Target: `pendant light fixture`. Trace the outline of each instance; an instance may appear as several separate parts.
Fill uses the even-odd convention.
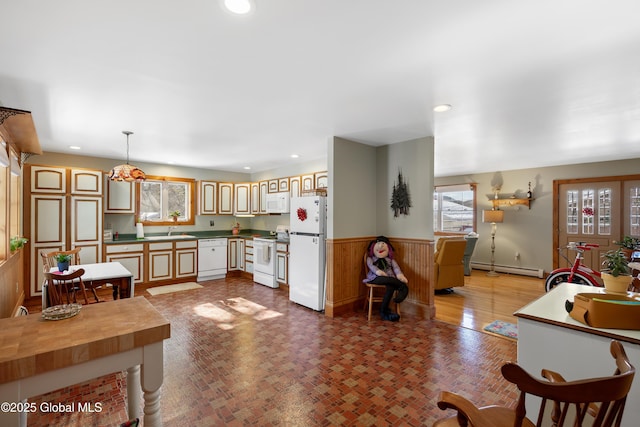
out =
[[[109,174],[109,180],[114,181],[139,182],[146,179],[145,173],[137,167],[129,164],[129,135],[134,133],[130,131],[122,131],[122,133],[126,135],[127,143],[127,151],[126,164],[116,165],[118,166],[113,167]]]

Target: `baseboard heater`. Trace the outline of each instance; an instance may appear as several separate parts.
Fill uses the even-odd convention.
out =
[[[496,272],[499,272],[513,274],[544,278],[544,270],[542,269],[519,267],[508,266],[500,265],[495,265],[494,268]],[[490,271],[491,265],[488,263],[483,263],[471,262],[471,267],[475,269],[484,270]]]

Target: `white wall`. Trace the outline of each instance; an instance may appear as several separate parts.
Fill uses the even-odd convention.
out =
[[[553,180],[560,180],[607,176],[631,175],[640,173],[640,159],[626,160],[530,169],[479,174],[475,174],[435,178],[435,185],[441,185],[477,182],[477,230],[480,236],[471,261],[490,263],[490,224],[482,224],[481,219],[481,210],[492,208],[488,198],[493,197],[492,183],[502,183],[501,195],[513,193],[521,197],[525,197],[528,182],[531,182],[534,201],[531,202],[531,210],[524,207],[505,207],[504,223],[498,225],[496,236],[496,250],[495,254],[496,264],[529,268],[541,268],[548,272],[552,269],[553,245]],[[520,252],[520,260],[515,258],[515,252]]]

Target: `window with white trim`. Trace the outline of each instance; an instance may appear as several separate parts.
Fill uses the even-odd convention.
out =
[[[434,192],[433,206],[434,208],[434,232],[441,234],[456,234],[454,233],[467,234],[475,230],[476,220],[475,216],[476,210],[476,184],[461,184],[457,185],[436,186]]]

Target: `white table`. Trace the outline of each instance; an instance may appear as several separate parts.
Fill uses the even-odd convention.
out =
[[[545,295],[514,313],[518,320],[517,363],[531,374],[540,378],[540,372],[544,368],[558,372],[569,380],[612,375],[615,370],[614,360],[610,354],[610,342],[615,339],[622,343],[631,362],[637,370],[627,401],[621,426],[635,427],[640,426],[640,353],[640,330],[627,330],[592,328],[571,318],[565,308],[565,300],[573,301],[574,294],[584,292],[589,293],[606,292],[602,288],[566,283],[562,283]],[[527,398],[527,413],[537,414],[539,399]],[[630,292],[629,296],[639,296]]]
[[[9,318],[0,319],[0,402],[7,402],[10,406],[0,411],[0,426],[25,426],[28,413],[41,409],[27,406],[27,412],[21,413],[15,408],[22,408],[29,398],[125,369],[128,371],[127,382],[128,416],[134,418],[139,416],[140,386],[144,392],[144,425],[151,427],[162,425],[160,410],[160,390],[163,380],[163,340],[170,338],[170,324],[144,297],[138,297],[83,306],[79,314],[72,318],[54,321],[43,320],[40,313]],[[85,411],[76,401],[74,410]],[[63,405],[73,402],[55,402]]]
[[[86,287],[95,287],[109,283],[114,286],[114,300],[118,297],[123,298],[134,297],[134,287],[133,274],[128,270],[119,262],[107,262],[103,263],[83,264],[70,266],[68,271],[75,271],[82,268],[86,272],[82,275],[82,279]],[[47,307],[47,291],[46,286],[43,286],[42,297],[42,305],[43,309]],[[58,271],[57,267],[53,267],[50,271],[53,272]]]

